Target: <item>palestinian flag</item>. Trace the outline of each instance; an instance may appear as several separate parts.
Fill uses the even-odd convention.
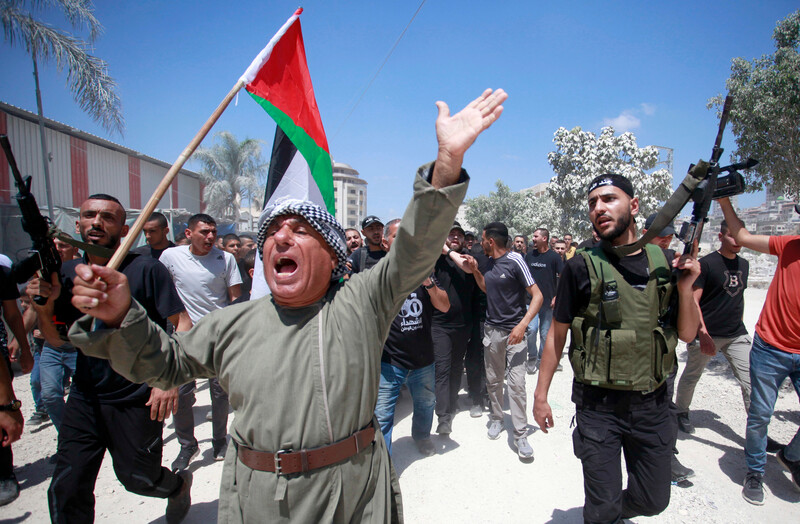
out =
[[[315,98],[307,65],[299,17],[303,10],[299,7],[294,14],[284,25],[255,59],[241,78],[249,94],[275,121],[277,126],[265,197],[265,205],[284,196],[312,201],[326,208],[331,214],[335,215],[331,155]]]

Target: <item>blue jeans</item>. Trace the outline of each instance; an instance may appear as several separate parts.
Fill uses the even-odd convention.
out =
[[[65,409],[64,390],[65,378],[72,376],[75,371],[77,356],[77,350],[69,344],[58,348],[54,348],[45,342],[43,347],[39,362],[42,402],[55,428],[60,431]]]
[[[746,430],[745,455],[748,470],[764,474],[766,462],[766,447],[768,426],[774,410],[779,388],[787,376],[791,379],[796,392],[800,397],[800,355],[786,352],[772,346],[762,340],[756,332],[753,338],[753,343],[750,355],[750,379],[752,388]],[[787,459],[793,461],[800,460],[800,429],[784,450]]]
[[[435,372],[433,364],[422,368],[410,371],[385,362],[381,362],[381,375],[377,402],[375,410],[375,415],[380,425],[389,453],[391,453],[391,440],[396,403],[403,384],[407,384],[413,400],[412,436],[414,440],[429,439],[432,425],[435,405]]]
[[[47,413],[41,398],[40,364],[41,352],[41,344],[39,344],[35,341],[31,347],[34,363],[30,376],[30,383],[32,396],[33,398],[35,411],[39,413]]]
[[[553,315],[553,311],[548,304],[543,304],[538,313],[534,318],[528,328],[528,335],[527,339],[528,355],[528,360],[540,360],[542,351],[552,322]],[[537,350],[537,341],[536,332],[539,331],[539,339],[540,343]]]

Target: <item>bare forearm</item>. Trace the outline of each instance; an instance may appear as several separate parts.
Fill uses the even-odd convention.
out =
[[[687,343],[692,341],[696,337],[700,323],[699,309],[692,293],[686,291],[681,292],[679,288],[678,334],[679,339]]]
[[[447,312],[450,307],[450,302],[448,297],[447,292],[437,286],[431,287],[433,288],[427,290],[430,296],[432,305],[441,312]]]
[[[463,155],[454,155],[440,149],[434,166],[431,183],[435,188],[440,189],[454,184],[458,182],[463,162]]]
[[[535,399],[546,401],[551,383],[559,362],[561,358],[566,340],[566,335],[569,325],[553,320],[552,324],[542,351],[542,355],[539,367],[539,376],[535,392]]]

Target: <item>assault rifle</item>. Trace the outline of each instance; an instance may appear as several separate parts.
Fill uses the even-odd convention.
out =
[[[48,282],[52,273],[60,274],[61,264],[61,258],[50,235],[51,223],[50,219],[41,215],[34,196],[30,190],[32,179],[30,175],[23,179],[20,173],[11,149],[10,143],[6,135],[0,135],[0,142],[15,180],[18,192],[15,197],[22,215],[22,228],[30,236],[33,243],[28,257],[14,264],[12,268],[12,273],[17,283],[25,283],[38,272]],[[37,296],[33,300],[40,305],[44,305],[47,301],[47,297]]]
[[[722,139],[732,105],[732,99],[729,94],[725,100],[719,126],[718,131],[709,162],[701,162],[697,165],[691,164],[689,171],[702,180],[696,187],[691,196],[693,202],[692,219],[682,225],[678,238],[685,243],[684,255],[691,253],[694,242],[700,239],[704,225],[708,220],[708,214],[712,200],[728,197],[743,193],[745,189],[744,180],[738,169],[749,169],[757,165],[758,161],[750,158],[746,162],[736,163],[723,167],[719,167],[719,160],[724,150],[721,146]]]

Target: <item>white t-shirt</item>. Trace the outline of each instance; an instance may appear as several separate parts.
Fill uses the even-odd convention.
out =
[[[178,246],[165,250],[158,260],[165,265],[171,274],[179,295],[194,325],[205,315],[217,309],[223,308],[229,304],[228,288],[242,283],[240,272],[233,255],[214,247],[208,255],[202,256],[195,255],[190,252],[190,246]]]

